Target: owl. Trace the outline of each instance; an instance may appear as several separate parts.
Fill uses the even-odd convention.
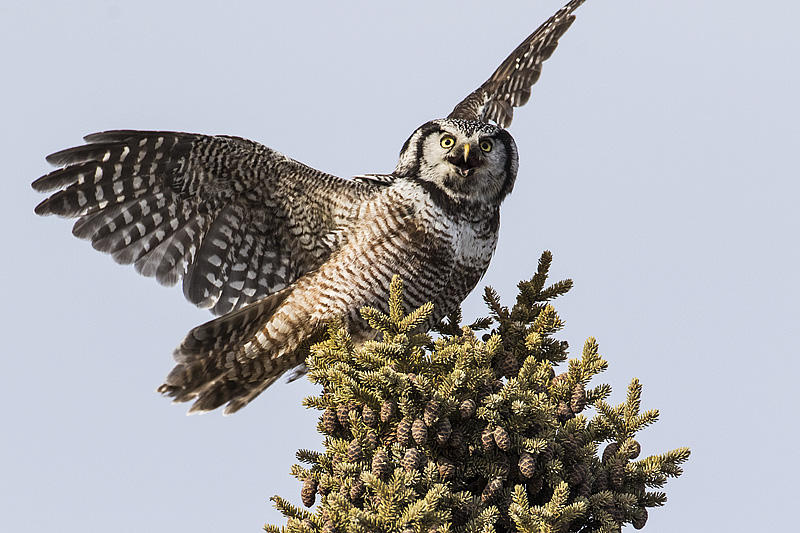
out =
[[[189,412],[213,410],[225,404],[225,414],[240,410],[288,370],[302,366],[310,345],[319,340],[330,320],[341,319],[357,342],[372,336],[359,311],[364,305],[384,309],[391,277],[397,273],[405,282],[404,296],[410,308],[433,302],[432,325],[457,308],[485,273],[497,243],[500,205],[513,188],[518,168],[517,146],[507,130],[515,107],[525,104],[546,60],[573,21],[573,13],[585,0],[572,0],[519,45],[486,82],[456,105],[448,117],[423,123],[403,144],[395,170],[389,174],[367,174],[346,180],[309,167],[260,144],[242,138],[173,132],[116,130],[85,136],[86,144],[51,154],[46,160],[60,168],[34,181],[34,190],[53,193],[35,208],[36,214],[76,218],[72,234],[91,241],[93,247],[167,286],[181,282],[185,297],[196,306],[208,308],[218,317],[191,330],[173,354],[177,364],[158,390],[178,402],[195,401]]]

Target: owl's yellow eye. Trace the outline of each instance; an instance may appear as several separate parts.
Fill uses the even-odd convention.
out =
[[[449,135],[445,135],[440,139],[440,144],[443,148],[448,149],[453,147],[455,143],[455,138]]]
[[[489,152],[492,150],[493,146],[492,142],[488,140],[484,140],[480,142],[480,146],[481,150],[485,152]]]

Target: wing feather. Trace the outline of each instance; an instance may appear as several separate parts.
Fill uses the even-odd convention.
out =
[[[342,179],[310,168],[260,144],[237,137],[151,131],[116,130],[87,135],[85,145],[56,152],[46,158],[51,163],[62,167],[32,182],[35,190],[52,193],[34,209],[40,215],[54,214],[77,219],[72,234],[91,241],[94,248],[110,254],[118,263],[133,264],[140,274],[154,277],[162,284],[173,285],[183,278],[184,294],[190,302],[222,315],[280,290],[302,274],[317,267],[332,252],[330,235],[351,221],[355,206],[378,188],[377,184]]]
[[[538,80],[543,62],[551,56],[557,45],[559,40],[575,19],[573,12],[586,0],[572,0],[543,24],[527,38],[508,56],[487,81],[469,95],[454,108],[448,118],[458,118],[488,122],[493,122],[504,128],[509,126],[513,117],[513,108],[524,105],[530,98],[532,85]]]

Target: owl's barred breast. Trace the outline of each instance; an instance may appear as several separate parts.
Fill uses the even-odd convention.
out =
[[[358,207],[355,223],[341,235],[339,248],[320,267],[297,280],[289,296],[244,348],[251,358],[258,352],[289,353],[298,348],[309,325],[315,327],[337,318],[343,318],[355,339],[368,337],[372,334],[358,312],[363,306],[371,306],[387,312],[388,288],[392,277],[396,274],[403,278],[406,307],[409,311],[431,301],[435,307],[431,322],[437,321],[456,309],[485,273],[497,243],[498,209],[487,207],[483,213],[467,212],[460,214],[447,211],[437,204],[424,188],[410,180],[400,179]]]

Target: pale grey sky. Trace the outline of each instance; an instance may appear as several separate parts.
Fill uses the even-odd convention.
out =
[[[28,183],[49,170],[44,155],[80,142],[82,134],[113,128],[165,129],[238,135],[264,143],[314,167],[343,176],[392,170],[403,141],[420,123],[444,115],[483,80],[519,42],[558,8],[563,0],[358,3],[144,2],[0,2],[2,209],[3,355],[0,359],[0,392],[6,413],[0,444],[0,530],[12,532],[259,531],[263,522],[284,523],[267,499],[277,493],[299,502],[299,484],[287,474],[297,448],[318,446],[314,413],[300,407],[301,398],[315,391],[306,381],[273,386],[239,415],[189,417],[153,391],[172,366],[170,353],[188,329],[210,317],[186,303],[179,290],[162,288],[71,237],[68,221],[33,216],[39,198]],[[640,436],[645,453],[689,445],[694,451],[683,478],[668,483],[668,506],[652,512],[647,532],[790,531],[796,527],[794,504],[799,461],[796,402],[798,310],[798,148],[800,141],[799,3],[708,0],[587,0],[510,130],[519,146],[521,164],[516,189],[503,207],[500,244],[483,284],[492,284],[507,301],[515,296],[515,282],[532,274],[542,249],[554,251],[554,278],[573,277],[577,287],[558,304],[574,354],[587,336],[596,336],[611,368],[601,379],[612,384],[618,401],[632,376],[644,382],[644,406],[659,408],[663,419]],[[484,313],[478,293],[465,303],[466,318]]]

